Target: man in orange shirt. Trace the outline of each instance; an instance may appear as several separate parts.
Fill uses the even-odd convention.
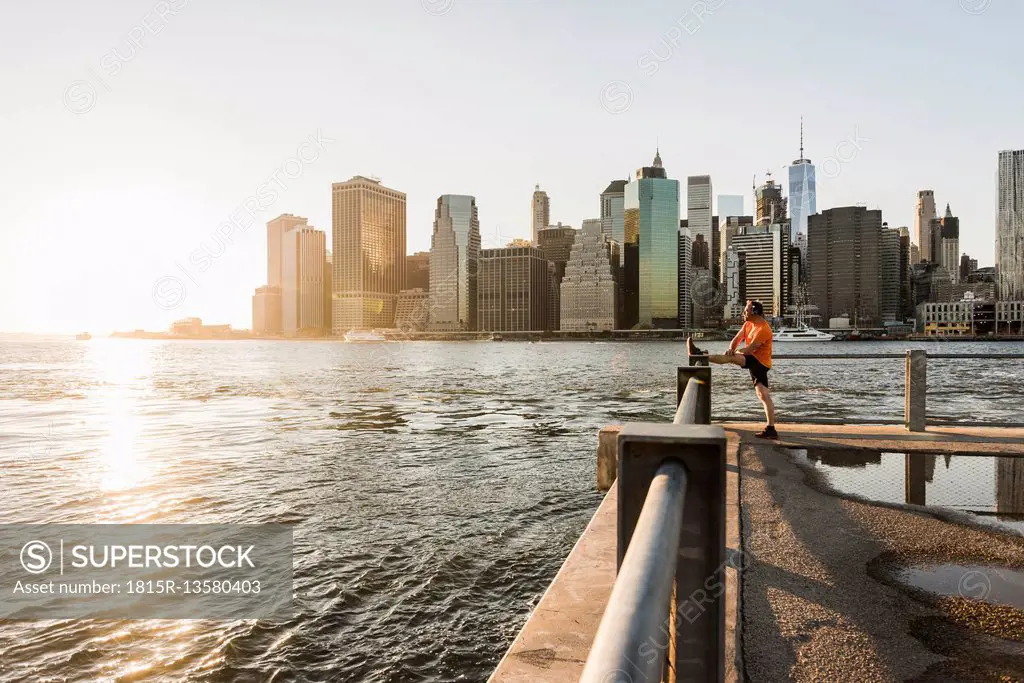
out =
[[[744,310],[744,324],[731,343],[725,355],[709,355],[704,351],[698,349],[691,339],[687,339],[688,352],[692,356],[707,356],[709,362],[717,364],[733,364],[749,370],[757,396],[763,405],[767,421],[767,427],[755,436],[762,438],[779,439],[775,426],[775,410],[768,385],[768,372],[772,364],[772,347],[773,333],[769,324],[765,319],[763,305],[760,301],[748,300]]]

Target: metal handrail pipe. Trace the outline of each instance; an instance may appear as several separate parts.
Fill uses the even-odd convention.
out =
[[[691,377],[687,384],[678,406],[673,420],[673,424],[696,424],[696,419],[700,387],[704,383],[699,380]]]
[[[905,359],[905,353],[876,353],[854,354],[773,354],[773,360],[799,360],[820,359],[837,360],[844,359],[848,360],[869,359]],[[981,353],[977,354],[937,353],[927,352],[928,359],[1024,359],[1024,354],[1006,353]]]
[[[665,627],[670,617],[672,592],[677,564],[687,484],[687,469],[678,460],[668,459],[660,466],[652,481],[579,683],[604,683],[622,680],[661,681],[665,657],[640,656],[644,643],[648,647],[665,639]]]
[[[928,352],[926,356],[930,359],[958,359],[962,358],[969,359],[1024,359],[1024,354],[1016,353],[996,353],[966,354],[944,353],[934,353]]]
[[[905,359],[906,353],[876,353],[854,354],[809,354],[797,353],[795,354],[773,354],[772,360],[793,360],[826,359],[832,360],[839,359],[847,359],[851,360],[864,359]]]
[[[809,416],[791,416],[787,415],[784,423],[795,424],[847,425],[863,425],[867,426],[882,425],[903,425],[905,420],[893,418],[853,418]],[[749,422],[764,423],[764,417],[763,413],[759,415],[733,415],[716,417],[715,424],[745,423]]]

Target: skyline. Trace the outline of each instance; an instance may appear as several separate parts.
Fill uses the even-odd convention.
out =
[[[690,6],[639,1],[627,14],[618,6],[545,5],[544,22],[537,22],[537,2],[388,2],[344,9],[324,4],[302,16],[273,8],[212,7],[178,1],[157,35],[148,35],[115,76],[100,63],[115,45],[126,56],[125,37],[154,4],[116,1],[99,10],[69,5],[54,25],[52,7],[18,10],[24,25],[7,37],[4,73],[20,96],[0,109],[7,226],[0,240],[0,329],[6,332],[60,332],[165,329],[172,320],[191,315],[248,328],[252,290],[265,283],[266,222],[283,212],[303,216],[320,228],[331,224],[330,185],[357,175],[373,175],[408,196],[407,253],[429,250],[434,205],[443,193],[477,197],[483,248],[530,236],[529,197],[538,183],[551,199],[551,222],[581,227],[583,219],[600,217],[599,196],[610,180],[627,178],[659,149],[672,179],[708,174],[718,194],[751,196],[751,179],[771,169],[776,182],[786,184],[787,165],[799,156],[799,118],[804,117],[805,156],[817,166],[818,211],[863,202],[893,227],[913,227],[916,192],[928,188],[961,219],[960,248],[986,266],[994,263],[997,152],[1024,148],[1017,118],[1024,102],[1011,45],[1024,8],[996,2],[815,5],[800,1],[785,10],[741,0],[707,2],[715,13],[694,23]],[[190,282],[178,269],[199,246],[217,247],[210,235],[318,131],[326,141],[303,149],[305,162],[268,207]],[[177,275],[190,289],[180,307],[165,311],[152,300],[155,279]],[[34,54],[27,37],[45,28],[56,38],[36,64],[15,69],[13,55]],[[754,96],[767,68],[788,84],[778,104],[768,107]],[[864,143],[849,162],[827,166],[840,144],[859,137]],[[287,31],[302,34],[287,50],[264,54],[261,47]],[[95,83],[92,108],[75,115],[85,87],[63,95],[78,80]],[[763,38],[775,30],[801,36],[762,55]],[[583,16],[594,39],[563,50]],[[380,51],[375,31],[401,36],[404,50]],[[372,69],[334,78],[370,53]],[[872,30],[872,60],[865,60],[859,35]],[[935,51],[933,40],[955,30],[957,38]],[[447,82],[473,84],[459,91],[438,87]],[[524,30],[534,39],[532,50],[521,50]],[[239,15],[245,17],[245,36],[233,31]],[[451,145],[459,135],[471,144]]]

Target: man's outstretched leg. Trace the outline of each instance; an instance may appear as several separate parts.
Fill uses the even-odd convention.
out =
[[[710,363],[719,364],[734,364],[742,367],[744,363],[743,356],[737,353],[722,355],[710,354],[700,349],[693,343],[692,338],[688,337],[686,341],[688,352],[691,357],[698,356],[703,356],[707,358]]]

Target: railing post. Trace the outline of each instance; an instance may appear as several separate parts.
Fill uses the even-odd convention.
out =
[[[711,368],[707,365],[678,366],[677,375],[677,389],[676,406],[678,407],[690,378],[696,378],[702,382],[697,408],[696,424],[711,424]]]
[[[618,475],[617,560],[620,567],[631,540],[652,480],[661,464],[674,458],[684,464],[688,480],[682,529],[676,563],[674,599],[665,633],[659,631],[656,640],[645,644],[641,651],[627,653],[632,659],[664,655],[665,634],[672,634],[675,680],[716,682],[722,680],[724,669],[725,475],[726,437],[720,425],[625,424],[618,436]]]
[[[915,432],[924,432],[926,428],[927,357],[927,352],[923,350],[907,350],[906,355],[905,388],[905,425],[908,431]]]

